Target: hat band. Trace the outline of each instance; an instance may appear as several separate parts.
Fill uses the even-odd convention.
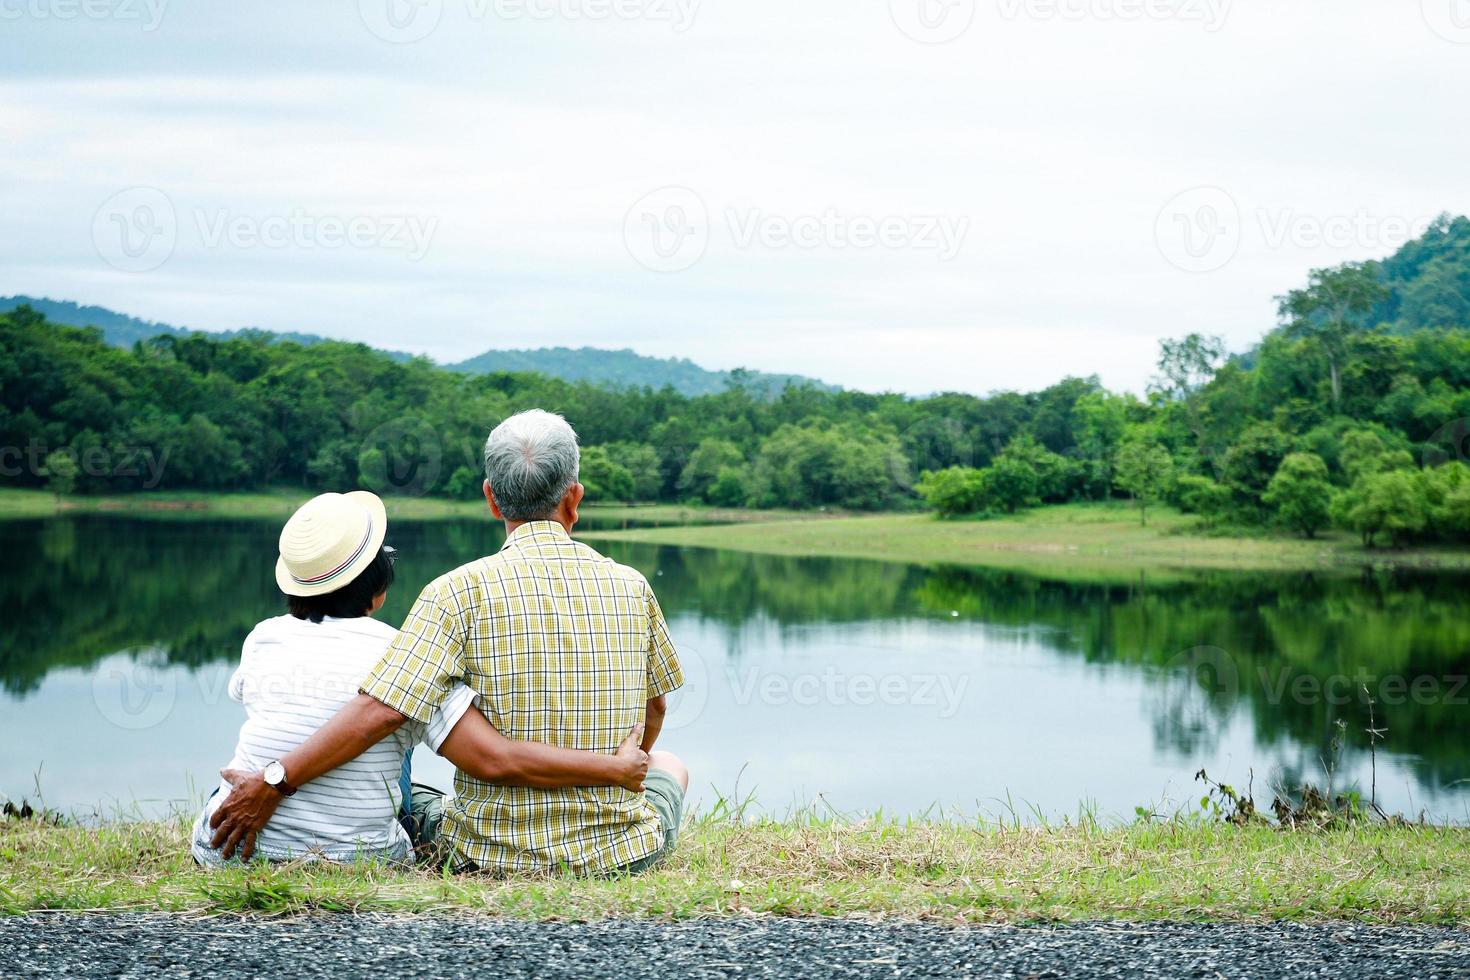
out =
[[[340,574],[358,560],[368,546],[373,534],[373,525],[372,516],[368,514],[367,529],[361,542],[350,557],[336,568],[329,572],[310,578],[302,578],[293,573],[291,575],[292,580],[301,586],[315,586],[326,582]]]

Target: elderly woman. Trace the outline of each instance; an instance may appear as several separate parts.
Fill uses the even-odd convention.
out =
[[[211,845],[211,818],[242,773],[259,772],[282,800],[254,842],[253,853],[275,862],[310,857],[332,860],[409,859],[423,826],[438,819],[439,801],[432,791],[410,801],[409,760],[413,746],[421,740],[468,772],[488,769],[487,760],[518,759],[532,785],[639,787],[648,765],[636,730],[615,756],[512,742],[501,737],[477,709],[471,689],[459,684],[426,724],[408,723],[300,789],[289,783],[280,762],[358,694],[358,689],[382,658],[398,631],[373,619],[394,580],[394,550],[384,544],[387,525],[384,503],[372,493],[324,494],[300,507],[281,533],[275,580],[285,597],[287,614],[262,621],[245,639],[240,664],[229,683],[229,696],[244,704],[247,716],[223,781],[196,821],[191,849],[197,862],[206,865],[222,864],[226,857]],[[494,764],[496,778],[507,779],[507,766]]]

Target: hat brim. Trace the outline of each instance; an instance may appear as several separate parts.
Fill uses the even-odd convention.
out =
[[[357,558],[329,581],[318,585],[303,585],[292,576],[283,559],[279,557],[275,567],[275,575],[278,588],[287,596],[308,597],[327,594],[334,592],[352,582],[377,558],[386,537],[387,519],[385,504],[377,495],[367,491],[351,491],[342,496],[356,502],[367,510],[371,519],[371,531],[367,544]]]

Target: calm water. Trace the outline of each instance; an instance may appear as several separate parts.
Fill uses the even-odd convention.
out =
[[[841,811],[1030,813],[1069,814],[1086,802],[1108,817],[1130,819],[1139,804],[1168,810],[1199,797],[1196,770],[1243,785],[1249,778],[1266,801],[1271,783],[1325,782],[1328,764],[1336,787],[1370,787],[1365,683],[1378,703],[1377,794],[1386,808],[1459,821],[1470,819],[1470,636],[1465,577],[1442,575],[1209,575],[1106,586],[1068,584],[1012,573],[624,545],[603,549],[650,576],[685,657],[689,686],[677,696],[661,745],[684,754],[693,769],[696,799],[753,791],[767,811],[812,802]],[[91,517],[0,524],[0,765],[0,796],[36,798],[62,809],[153,812],[196,797],[230,755],[243,710],[223,695],[241,640],[255,622],[281,609],[271,574],[277,526],[266,522],[161,522]],[[381,616],[396,624],[423,583],[442,571],[498,547],[500,532],[486,523],[396,525],[389,538],[402,552],[399,582]],[[421,748],[415,760],[421,780],[448,785],[448,766]]]

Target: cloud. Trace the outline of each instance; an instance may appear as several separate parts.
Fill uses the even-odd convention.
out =
[[[1122,19],[1120,5],[1064,0],[1056,8],[1019,1],[976,5],[971,27],[944,45],[913,41],[884,2],[695,4],[686,31],[654,16],[566,16],[602,8],[549,0],[534,9],[472,0],[427,0],[441,9],[436,28],[416,43],[385,43],[359,3],[303,3],[271,11],[225,3],[168,4],[154,31],[120,18],[11,17],[0,35],[0,198],[11,233],[0,246],[0,291],[52,294],[190,326],[301,329],[459,360],[489,346],[598,345],[689,357],[706,365],[800,372],[856,387],[906,390],[1027,388],[1094,372],[1112,386],[1141,390],[1159,338],[1201,329],[1245,346],[1272,324],[1272,296],[1298,283],[1309,268],[1392,251],[1384,223],[1470,209],[1460,169],[1468,144],[1452,86],[1466,50],[1434,33],[1414,5],[1316,1],[1290,7],[1216,3],[1218,30],[1176,15]],[[1172,265],[1158,240],[1161,209],[1182,190],[1220,187],[1233,207],[1240,248],[1220,269],[1196,275]],[[137,186],[166,195],[176,237],[166,261],[144,272],[122,272],[95,239],[104,203]],[[644,235],[701,235],[698,259],[677,272],[650,268]],[[1310,232],[1365,212],[1371,228],[1324,244]],[[926,221],[965,231],[954,250],[927,248]],[[667,186],[688,191],[677,208],[636,208]],[[421,255],[390,230],[395,220],[428,231]],[[339,225],[360,232],[354,243],[332,236]],[[45,0],[4,10],[48,9]]]

